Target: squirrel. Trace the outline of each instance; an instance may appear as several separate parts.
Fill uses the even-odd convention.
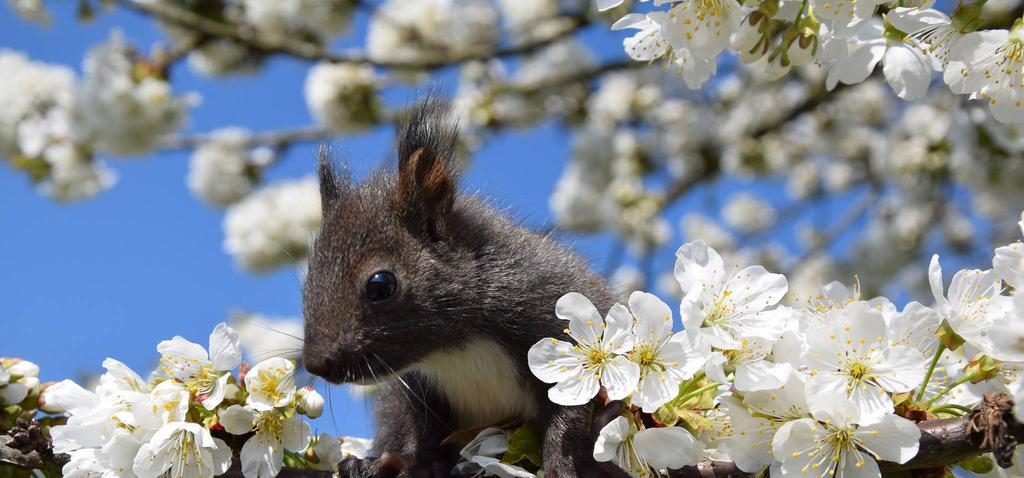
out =
[[[399,129],[397,171],[379,170],[356,185],[348,173],[337,171],[329,154],[320,149],[317,168],[324,216],[308,260],[308,271],[303,288],[304,348],[302,359],[305,369],[333,383],[380,383],[375,405],[374,458],[344,460],[339,467],[341,477],[448,477],[458,452],[440,444],[455,431],[520,421],[543,431],[543,467],[546,477],[628,477],[618,466],[593,460],[594,431],[589,406],[560,406],[547,399],[547,385],[532,375],[527,364],[527,350],[545,336],[568,340],[564,322],[554,316],[556,300],[569,291],[584,293],[603,313],[615,302],[604,282],[581,260],[548,236],[527,229],[480,198],[458,191],[459,175],[452,161],[457,145],[457,127],[446,101],[430,96],[411,107]]]

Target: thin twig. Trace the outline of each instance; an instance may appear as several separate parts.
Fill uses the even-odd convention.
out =
[[[647,64],[626,60],[620,60],[603,64],[567,75],[557,76],[541,82],[525,84],[510,83],[505,87],[498,88],[499,94],[518,94],[529,95],[543,90],[556,88],[577,83],[590,81],[608,72],[628,69],[641,68]],[[281,148],[295,143],[323,141],[338,134],[320,125],[308,125],[254,134],[248,139],[246,146],[251,147],[262,146]],[[165,139],[158,148],[162,151],[172,151],[193,149],[205,143],[215,140],[216,136],[210,133],[179,134]],[[394,121],[395,114],[382,114],[379,124],[386,124]]]
[[[565,27],[549,35],[500,49],[455,57],[447,59],[418,62],[395,62],[375,60],[359,51],[332,52],[317,44],[282,36],[272,36],[258,32],[250,26],[234,24],[210,19],[188,10],[159,2],[144,2],[137,0],[117,0],[123,7],[168,23],[176,25],[217,38],[227,38],[246,45],[255,50],[267,53],[283,54],[312,61],[323,61],[335,63],[347,63],[368,64],[384,68],[409,69],[436,69],[469,61],[521,55],[533,52],[569,36],[592,23],[585,13],[562,16],[567,20]]]
[[[247,139],[246,146],[251,147],[265,146],[276,149],[296,143],[323,141],[332,135],[331,131],[322,126],[316,125],[305,126],[261,133],[254,133]],[[216,135],[212,133],[197,133],[170,137],[163,141],[159,148],[162,151],[172,151],[193,149],[206,143],[216,140]]]

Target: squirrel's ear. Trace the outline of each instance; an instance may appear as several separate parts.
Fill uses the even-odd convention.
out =
[[[447,232],[450,216],[456,193],[457,175],[452,169],[451,163],[457,141],[457,124],[450,118],[448,104],[434,96],[418,102],[408,113],[398,143],[399,160],[395,199],[400,216],[412,230],[426,234],[433,239],[441,239]]]
[[[336,158],[332,149],[326,145],[321,145],[317,151],[317,169],[320,191],[322,207],[325,210],[335,206],[341,199],[343,193],[347,190],[350,179],[346,174],[339,175],[335,169]]]

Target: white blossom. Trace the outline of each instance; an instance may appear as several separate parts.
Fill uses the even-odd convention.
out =
[[[172,476],[185,476],[201,478],[208,478],[225,473],[230,465],[232,456],[230,448],[222,440],[212,437],[209,431],[197,423],[173,422],[162,426],[146,444],[142,445],[134,459],[133,472],[141,478],[154,478],[168,473]]]
[[[47,26],[51,23],[52,18],[50,13],[42,0],[7,0],[7,5],[17,13],[17,14],[26,19],[42,25]]]
[[[341,450],[344,457],[350,456],[361,459],[366,458],[370,453],[373,447],[373,440],[369,439],[354,437],[342,437]]]
[[[565,405],[579,405],[589,402],[598,392],[601,386],[607,387],[609,398],[622,399],[634,391],[641,374],[640,367],[622,355],[633,350],[635,341],[631,328],[634,319],[623,305],[616,304],[609,311],[607,317],[603,318],[591,302],[581,294],[573,292],[561,297],[556,304],[556,315],[569,323],[566,333],[576,341],[576,345],[553,338],[546,338],[537,342],[528,352],[529,366],[534,375],[544,382],[557,384],[548,390],[548,396],[553,402]]]
[[[305,98],[308,107],[318,121],[335,131],[343,132],[362,129],[374,125],[377,120],[379,105],[375,96],[377,79],[372,67],[365,65],[347,64],[319,63],[309,70],[305,83]]]
[[[695,439],[691,433],[680,427],[650,428],[638,431],[631,420],[620,416],[610,422],[601,429],[594,446],[594,459],[603,462],[611,461],[625,470],[633,477],[650,476],[652,467],[655,471],[680,468],[684,466],[696,464],[702,456],[704,445]]]
[[[753,266],[738,270],[728,271],[720,255],[702,241],[693,241],[682,246],[676,253],[675,275],[685,295],[680,307],[684,328],[698,330],[711,346],[732,349],[738,348],[744,337],[760,337],[770,340],[777,339],[782,330],[782,325],[769,314],[759,313],[778,303],[787,292],[786,278],[782,275],[768,273],[762,266]]]
[[[77,139],[92,144],[101,151],[116,155],[132,155],[148,153],[156,147],[159,140],[175,131],[184,124],[191,97],[175,97],[168,82],[155,74],[139,75],[134,51],[125,41],[120,33],[115,31],[106,42],[91,49],[83,62],[84,78],[75,91],[73,128]]]
[[[1022,353],[996,346],[989,333],[993,325],[1005,319],[1013,306],[1012,299],[1001,294],[1001,285],[994,271],[990,270],[983,271],[974,269],[958,271],[952,279],[948,292],[944,292],[943,278],[938,254],[932,256],[928,272],[929,282],[936,304],[936,308],[943,320],[961,337],[969,344],[996,359],[1019,360]]]
[[[750,194],[744,193],[739,193],[732,196],[726,204],[722,212],[724,220],[733,228],[746,233],[754,233],[762,230],[772,225],[775,220],[775,211],[768,203]]]
[[[1009,123],[1019,123],[1024,122],[1024,66],[1024,41],[1021,37],[1022,28],[1015,28],[1012,32],[1004,30],[991,30],[979,31],[966,34],[955,43],[949,53],[949,62],[945,70],[944,79],[954,93],[969,94],[988,102],[990,111],[996,120]]]
[[[311,387],[303,387],[296,392],[298,401],[297,406],[297,410],[308,417],[314,419],[322,416],[325,401],[323,397]]]
[[[201,346],[178,336],[159,343],[157,349],[162,355],[161,360],[160,373],[168,377],[180,380],[193,392],[201,397],[201,403],[209,410],[214,410],[224,398],[228,381],[232,376],[230,371],[241,364],[241,352],[237,333],[223,322],[215,327],[209,338],[209,352]]]
[[[660,25],[665,39],[676,51],[685,50],[696,58],[713,59],[727,47],[731,36],[737,29],[741,20],[739,4],[734,0],[684,0],[668,2],[674,5],[666,12],[654,12],[648,15],[654,21]]]
[[[283,2],[274,0],[242,0],[242,4],[245,21],[257,28],[261,33],[282,37],[306,34],[311,34],[321,41],[330,40],[332,36],[345,32],[348,28],[352,12],[353,4],[346,0],[303,0]]]
[[[683,236],[690,241],[694,241],[699,240],[705,242],[710,247],[717,250],[729,251],[735,248],[735,240],[730,232],[721,226],[715,221],[705,216],[693,213],[688,213],[683,216],[681,220],[680,226]]]
[[[899,7],[887,14],[887,20],[895,27],[907,34],[907,41],[925,52],[933,61],[933,66],[936,71],[943,71],[947,68],[951,49],[963,35],[948,16],[938,10],[927,8],[915,8]]]
[[[371,58],[379,62],[394,62],[412,64],[441,61],[447,59],[486,53],[496,45],[498,38],[498,15],[492,3],[486,0],[389,0],[377,8],[370,20],[366,41],[366,49]]]
[[[622,18],[612,25],[612,30],[631,29],[641,30],[623,41],[626,53],[633,59],[637,61],[651,61],[663,57],[671,51],[671,47],[662,35],[662,26],[646,14],[630,13]]]
[[[228,209],[223,224],[225,235],[224,247],[242,267],[254,271],[264,271],[305,258],[309,250],[311,237],[320,225],[321,207],[318,185],[314,179],[308,178],[302,180],[282,182],[260,189]]]
[[[789,422],[810,416],[805,397],[805,376],[800,373],[792,373],[784,384],[776,388],[745,393],[741,401],[733,397],[722,397],[721,402],[731,421],[732,435],[725,443],[726,450],[739,469],[751,473],[755,473],[764,467],[772,464],[775,460],[772,454],[772,441],[778,428]]]
[[[21,53],[0,49],[0,69],[6,73],[0,77],[0,102],[4,107],[0,114],[0,155],[10,158],[21,157],[25,161],[45,167],[46,174],[39,178],[33,178],[40,192],[60,201],[71,201],[88,198],[112,186],[116,180],[116,175],[86,152],[88,145],[79,144],[72,129],[72,120],[75,92],[74,73],[66,67],[32,62]]]
[[[888,327],[882,313],[864,301],[857,301],[828,314],[825,323],[808,333],[807,340],[809,348],[804,355],[805,362],[812,371],[807,383],[808,403],[812,412],[829,409],[836,400],[848,399],[851,404],[849,411],[852,421],[862,424],[875,423],[894,411],[892,400],[888,394],[910,391],[922,382],[927,368],[927,358],[915,348],[897,343],[891,346]]]
[[[248,392],[247,405],[258,411],[267,411],[284,406],[291,402],[296,397],[296,390],[294,381],[295,367],[293,362],[279,357],[273,357],[256,364],[245,375],[244,382]]]
[[[738,348],[725,351],[713,351],[705,367],[706,372],[708,377],[720,383],[728,382],[726,375],[731,371],[734,375],[734,385],[737,391],[748,392],[776,388],[786,383],[792,369],[788,364],[780,363],[774,363],[771,359],[772,343],[762,338],[752,337],[743,339]]]
[[[212,132],[210,141],[203,143],[193,152],[189,165],[189,171],[186,181],[190,190],[203,201],[215,206],[227,206],[240,200],[253,190],[258,179],[262,152],[250,151],[247,143],[250,138],[250,132],[240,128],[227,128]]]
[[[673,322],[671,309],[653,294],[638,291],[629,296],[629,309],[635,319],[633,326],[635,344],[628,357],[639,366],[639,381],[636,392],[633,396],[633,403],[642,408],[644,412],[651,413],[677,395],[680,383],[693,377],[695,373],[701,369],[710,355],[710,347],[694,334],[686,331],[673,333]]]
[[[883,63],[883,74],[886,80],[900,98],[910,100],[923,97],[927,91],[933,72],[932,60],[919,48],[900,40],[892,40],[887,37],[884,29],[888,27],[880,21],[871,20],[856,33],[850,40],[847,54],[837,60],[830,68],[826,85],[831,89],[839,82],[850,84],[858,83],[868,78],[879,61]],[[869,3],[870,0],[855,0],[859,3]]]
[[[1024,243],[1018,241],[1009,245],[1000,247],[995,250],[995,255],[993,259],[993,270],[997,277],[1016,289],[1021,289],[1024,285]]]
[[[247,478],[273,478],[279,474],[283,465],[284,450],[299,453],[305,450],[311,439],[310,426],[297,415],[284,416],[279,411],[271,411],[257,412],[255,423],[255,434],[246,441],[240,453],[243,475]]]
[[[813,418],[801,418],[782,425],[776,433],[772,443],[773,454],[781,463],[780,476],[802,476],[848,478],[881,478],[877,461],[884,460],[902,464],[907,462],[917,454],[921,432],[915,423],[896,415],[886,414],[878,421],[870,425],[860,425],[850,419],[852,411],[848,407],[849,403],[840,399],[832,402],[829,407],[815,412]]]

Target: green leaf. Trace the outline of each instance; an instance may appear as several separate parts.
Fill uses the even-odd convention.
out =
[[[503,463],[514,464],[524,460],[527,460],[534,465],[539,467],[543,465],[542,456],[542,441],[540,436],[528,422],[512,432],[509,437],[509,447],[502,459]]]
[[[994,469],[994,463],[992,459],[986,456],[978,456],[968,458],[960,462],[959,466],[966,470],[976,474],[986,474],[990,472]]]

